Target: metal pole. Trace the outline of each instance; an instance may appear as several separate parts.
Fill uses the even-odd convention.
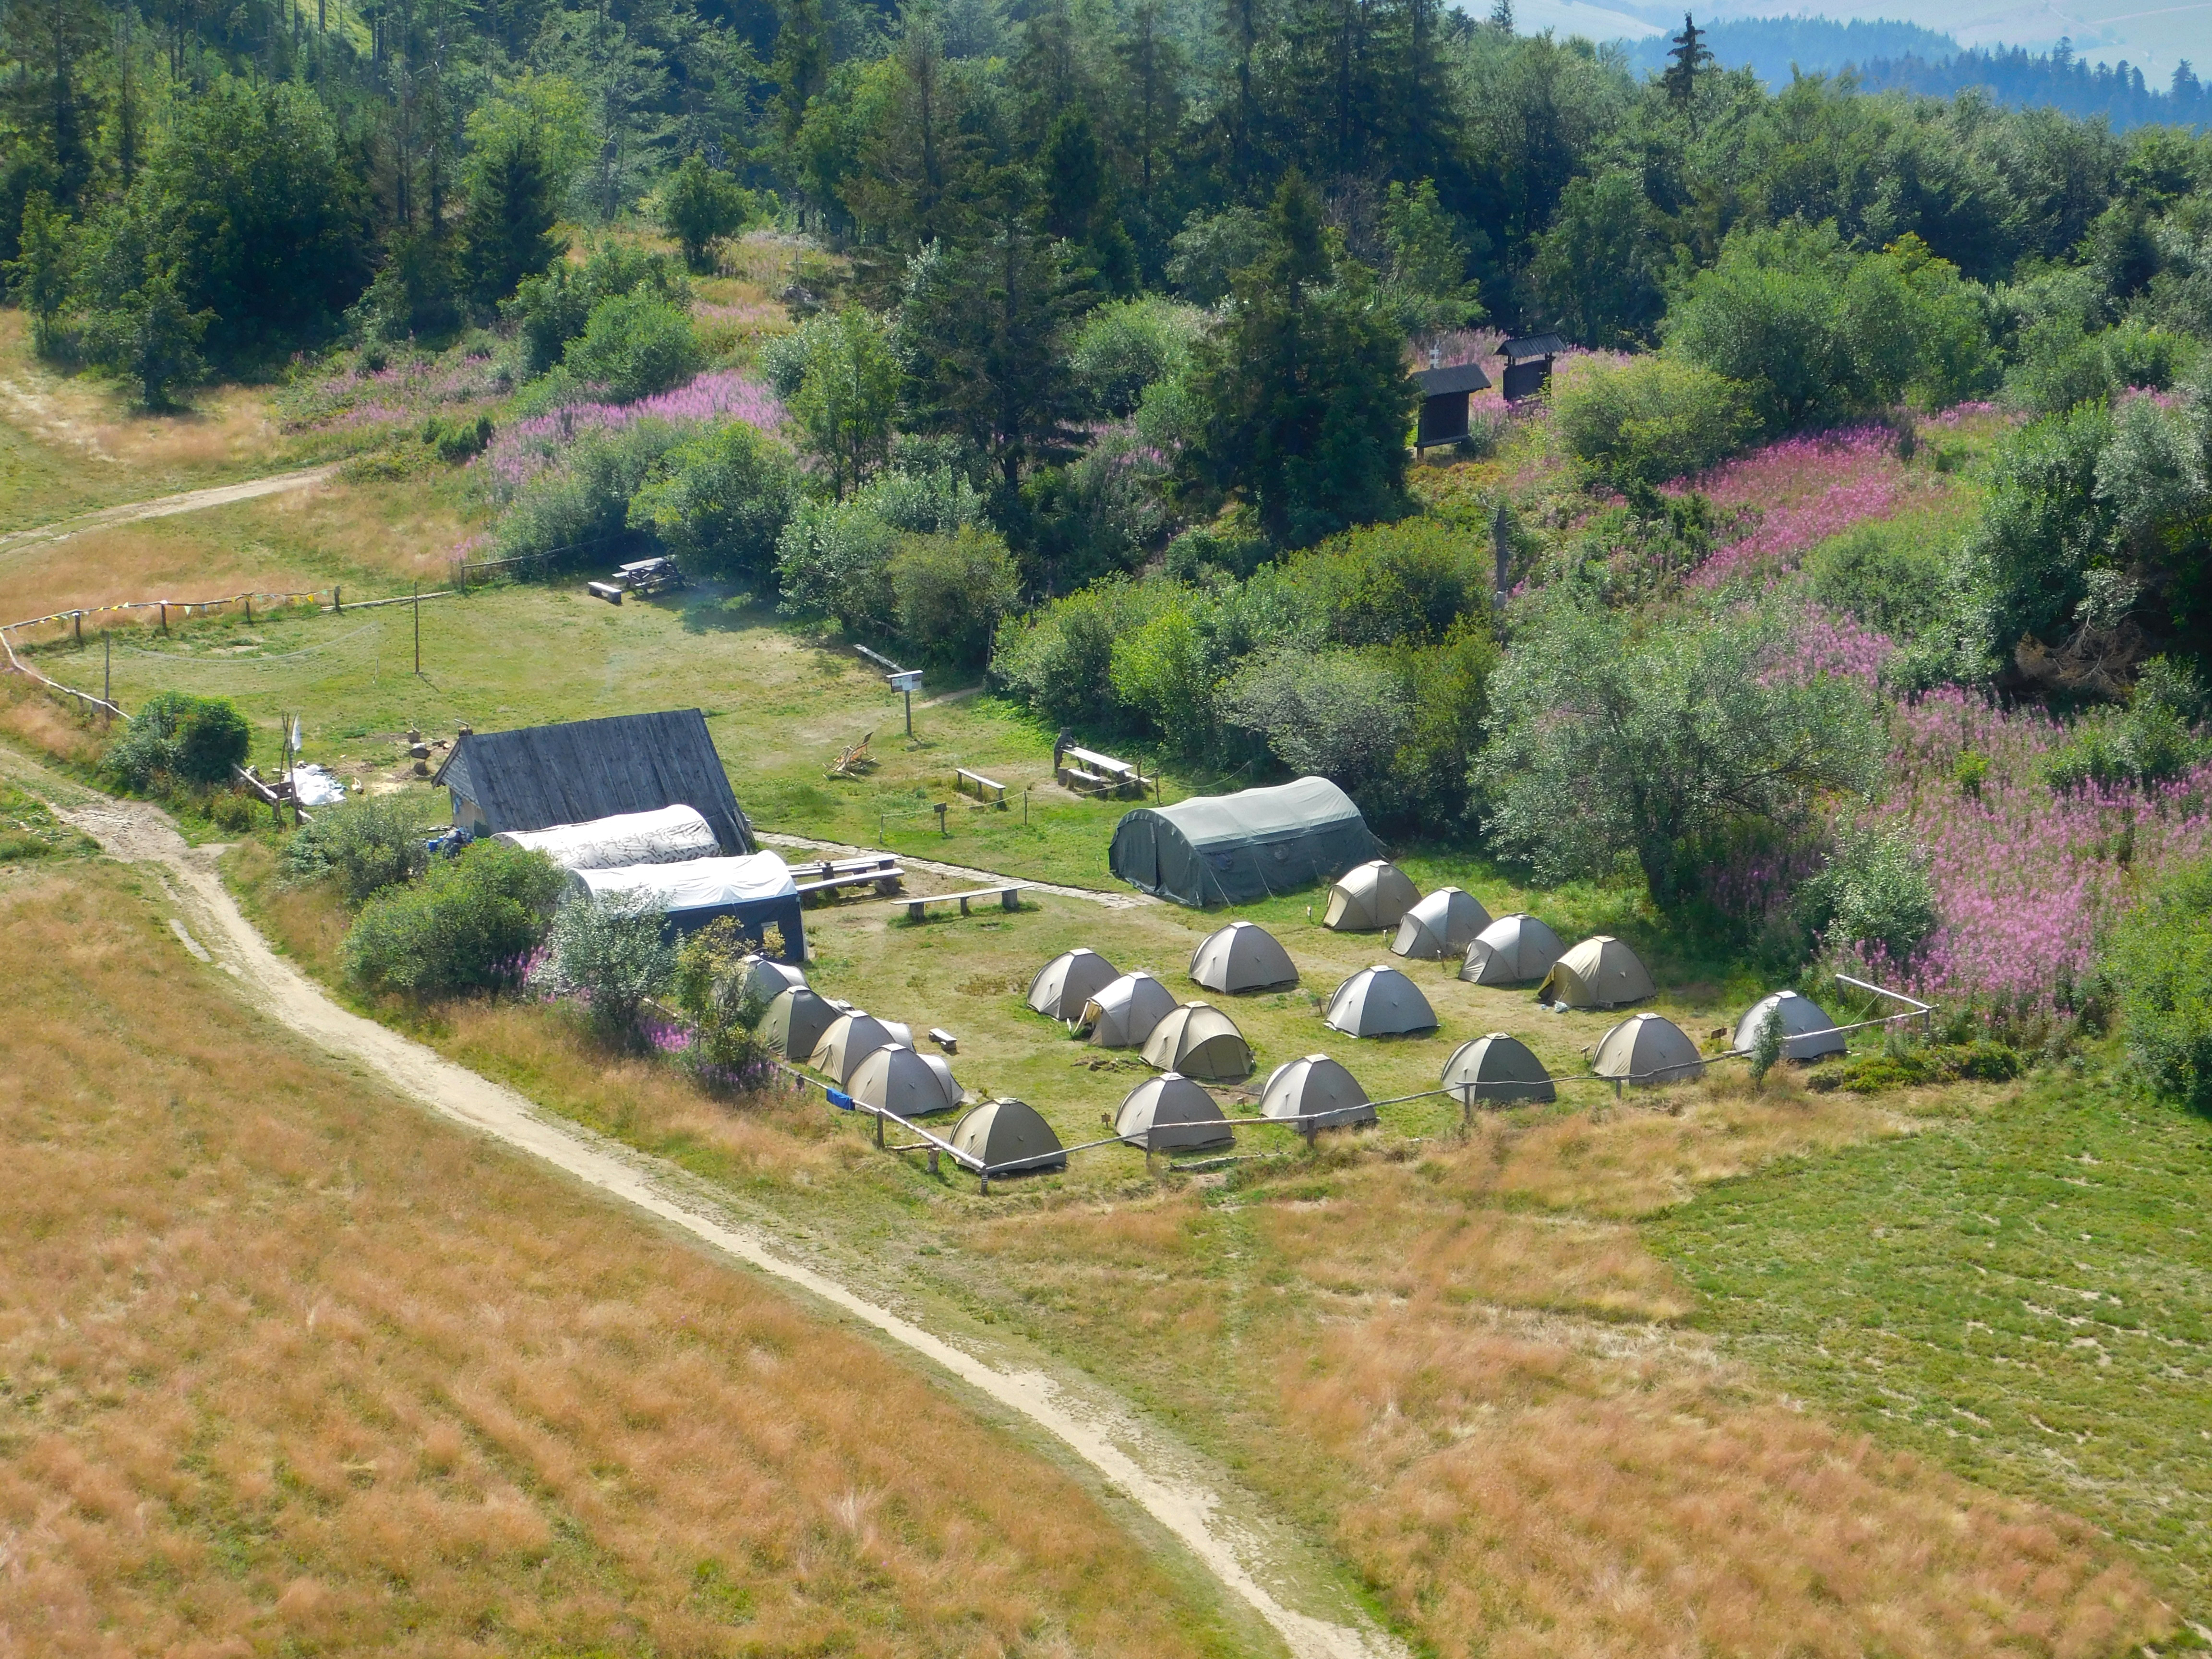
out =
[[[112,719],[112,635],[103,631],[104,661],[103,665],[103,702],[111,705],[111,709],[104,712],[103,720]]]
[[[913,737],[911,691],[902,692],[905,706],[905,732],[909,740]]]
[[[419,578],[414,582],[414,600],[412,607],[414,641],[414,672],[419,677],[421,670],[420,602]]]

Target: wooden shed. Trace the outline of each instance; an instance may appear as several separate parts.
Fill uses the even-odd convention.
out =
[[[1415,443],[1417,454],[1429,447],[1455,444],[1468,437],[1471,394],[1491,386],[1489,378],[1477,363],[1442,367],[1433,366],[1413,374],[1422,395]]]
[[[1549,385],[1555,357],[1568,349],[1565,341],[1557,333],[1547,333],[1503,341],[1498,349],[1504,362],[1502,393],[1508,404],[1517,404],[1542,392]]]

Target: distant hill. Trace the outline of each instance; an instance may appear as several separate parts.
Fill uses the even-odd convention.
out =
[[[1824,17],[1801,17],[1724,19],[1705,25],[1707,45],[1724,68],[1751,67],[1772,88],[1788,85],[1794,64],[1806,74],[1834,74],[1850,64],[1871,61],[1933,61],[1947,58],[1961,50],[1954,38],[1911,23],[1890,20],[1838,21]],[[1644,40],[1621,43],[1632,66],[1639,71],[1663,70],[1669,45],[1667,33]]]

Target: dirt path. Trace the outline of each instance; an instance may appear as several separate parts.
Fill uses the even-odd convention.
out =
[[[898,855],[902,866],[980,886],[1020,884],[1029,890],[1094,902],[1111,910],[1161,902],[1152,896],[1133,890],[1123,891],[1098,890],[1018,878],[978,869],[911,857],[902,854]],[[836,858],[872,857],[872,850],[805,837],[755,830],[755,838],[765,846],[821,853]]]
[[[544,1115],[526,1099],[335,1003],[304,975],[274,953],[222,884],[210,848],[191,849],[158,808],[112,799],[70,786],[2,747],[0,771],[14,775],[118,859],[155,864],[192,917],[170,919],[181,946],[201,960],[210,957],[275,1018],[334,1055],[363,1063],[396,1089],[446,1117],[495,1138],[864,1322],[1055,1437],[1186,1546],[1220,1584],[1254,1609],[1297,1659],[1405,1659],[1402,1645],[1381,1632],[1315,1617],[1285,1606],[1260,1580],[1281,1572],[1247,1528],[1233,1524],[1219,1492],[1187,1478],[1173,1449],[1119,1402],[1083,1398],[1043,1371],[1001,1370],[795,1260],[766,1235],[720,1213],[657,1162]]]
[[[48,544],[89,531],[212,507],[311,486],[322,482],[337,471],[335,465],[325,465],[111,507],[46,525],[0,535],[0,553],[19,551],[30,546]]]

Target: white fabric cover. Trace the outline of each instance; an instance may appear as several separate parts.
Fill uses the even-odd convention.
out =
[[[505,831],[494,837],[520,848],[543,852],[555,863],[574,872],[687,861],[719,856],[720,848],[712,828],[694,807],[679,804],[654,811],[611,816],[584,823],[557,825],[537,831]]]
[[[635,865],[612,868],[584,868],[572,871],[571,887],[595,899],[654,899],[671,913],[724,906],[796,895],[796,884],[782,860],[774,852],[765,851],[745,857],[696,858],[682,863]]]

